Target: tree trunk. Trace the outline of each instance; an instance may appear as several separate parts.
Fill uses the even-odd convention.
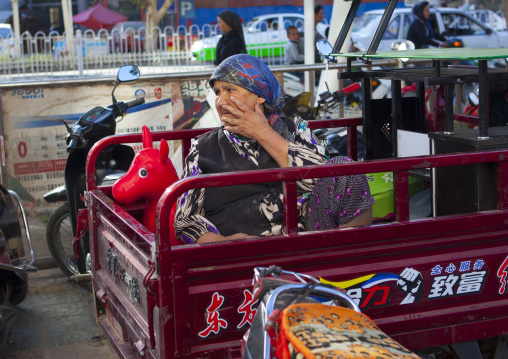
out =
[[[157,50],[158,40],[160,35],[158,31],[154,31],[154,28],[158,26],[160,22],[173,2],[175,0],[166,0],[161,8],[157,12],[157,0],[148,0],[146,6],[145,13],[146,11],[146,29],[147,33],[145,38],[148,40],[149,36],[147,35],[151,35],[152,41],[145,41],[145,51],[153,51]]]
[[[146,14],[146,24],[145,47],[145,51],[152,52],[156,47],[156,37],[153,30],[155,26],[154,19],[154,15],[157,3],[157,0],[150,0],[147,4],[147,6],[145,10]]]

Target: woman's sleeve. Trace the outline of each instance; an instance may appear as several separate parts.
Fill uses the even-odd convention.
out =
[[[429,36],[427,34],[427,30],[426,25],[422,24],[423,23],[418,23],[418,28],[416,28],[414,33],[415,33],[418,38],[425,44],[426,44],[437,47],[441,44],[437,41],[436,41]]]
[[[202,188],[187,191],[178,198],[175,216],[175,232],[185,243],[190,244],[194,243],[204,234],[208,232],[218,232],[214,225],[204,217],[204,198],[205,190]],[[189,155],[185,158],[185,166],[182,177],[183,178],[197,175],[201,173],[198,163],[199,154],[198,147],[198,142],[196,141],[191,148]]]
[[[308,126],[307,122],[299,118],[295,119],[296,130],[295,139],[294,143],[290,142],[288,150],[289,167],[298,167],[308,165],[312,165],[323,164],[327,162],[329,158],[324,147],[320,145],[318,141]],[[307,180],[298,181],[298,185],[305,190],[312,190],[315,181],[311,179],[305,179]]]
[[[296,118],[295,121],[296,130],[294,143],[290,142],[288,151],[289,161],[289,166],[292,167],[326,163],[328,159],[325,148],[321,146],[312,132],[308,127],[308,123],[300,118]]]

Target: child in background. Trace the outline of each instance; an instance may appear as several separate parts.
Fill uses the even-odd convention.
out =
[[[287,36],[289,40],[285,47],[284,58],[284,64],[286,65],[303,64],[305,59],[304,54],[299,52],[299,43],[300,35],[298,29],[294,26],[290,25],[287,29]],[[303,72],[294,72],[293,74],[297,76],[302,84],[304,81],[304,76]]]
[[[286,65],[303,64],[305,59],[304,54],[299,53],[299,41],[300,37],[297,27],[290,25],[292,26],[288,26],[287,31],[288,42],[285,47],[284,58],[284,64]]]

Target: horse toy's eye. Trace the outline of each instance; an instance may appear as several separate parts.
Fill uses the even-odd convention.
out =
[[[147,177],[148,173],[149,172],[145,169],[143,168],[139,170],[139,175],[142,179],[143,178]]]

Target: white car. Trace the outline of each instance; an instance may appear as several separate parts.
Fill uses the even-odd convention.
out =
[[[0,56],[14,56],[14,43],[13,39],[14,37],[12,28],[10,24],[0,24]]]
[[[304,15],[296,13],[283,13],[279,14],[272,14],[259,16],[252,19],[244,24],[244,34],[248,52],[252,55],[263,58],[270,57],[274,58],[283,56],[284,48],[288,40],[286,30],[289,25],[293,25],[299,28],[303,28],[304,22]],[[215,57],[215,48],[217,43],[221,36],[216,29],[211,31],[211,36],[195,41],[191,48],[191,51],[196,59],[210,61]]]
[[[487,47],[491,48],[508,47],[508,31],[495,31],[491,28],[482,22],[461,10],[450,8],[431,8],[431,16],[429,20],[434,28],[441,34],[445,33],[450,37],[462,40],[464,47],[473,48]],[[409,27],[414,17],[410,8],[396,8],[379,45],[377,51],[390,51],[392,43],[406,40]],[[367,51],[376,30],[381,20],[383,14],[383,10],[374,10],[367,12],[356,18],[353,24],[351,37],[356,48],[360,51]]]
[[[498,14],[491,10],[485,10],[467,10],[467,13],[481,21],[486,24],[490,27],[497,31],[503,31],[507,30],[507,26],[506,19],[502,16]]]

